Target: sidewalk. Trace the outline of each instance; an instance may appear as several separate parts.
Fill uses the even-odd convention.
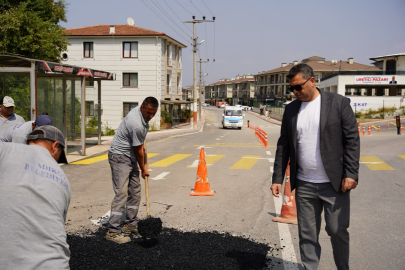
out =
[[[69,163],[88,158],[94,156],[102,154],[107,154],[110,147],[111,142],[114,136],[101,136],[101,145],[97,145],[97,138],[86,138],[86,155],[84,156],[81,155],[81,145],[69,146],[68,147],[66,155]],[[193,124],[189,125],[185,125],[178,127],[156,131],[149,131],[146,138],[146,142],[153,141],[168,137],[199,132],[202,130],[205,120],[205,115],[203,114],[201,119],[197,122],[197,128],[193,130]]]

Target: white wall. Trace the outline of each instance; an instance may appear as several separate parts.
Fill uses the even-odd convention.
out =
[[[160,100],[165,89],[165,85],[166,75],[165,70],[164,43],[161,38],[151,37],[116,37],[69,37],[70,44],[67,50],[68,60],[63,63],[112,72],[116,74],[116,81],[102,81],[102,106],[103,110],[101,119],[104,124],[108,123],[111,128],[116,129],[119,125],[123,118],[123,102],[138,102],[139,104],[148,96],[153,96]],[[122,58],[122,41],[138,41],[138,58]],[[122,86],[122,74],[125,72],[138,72],[138,87],[132,88]],[[94,58],[83,58],[83,42],[93,42]],[[160,123],[160,109],[157,114],[150,124],[159,127]],[[95,82],[95,93],[97,93],[97,85]]]

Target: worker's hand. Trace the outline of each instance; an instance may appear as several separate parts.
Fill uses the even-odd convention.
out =
[[[145,180],[145,177],[149,177],[149,173],[148,170],[142,170],[141,174],[142,172],[142,176]]]
[[[275,183],[271,185],[271,189],[273,196],[278,197],[279,197],[279,193],[280,194],[282,189],[282,185],[280,184]]]
[[[344,178],[342,181],[342,192],[344,193],[348,190],[355,189],[357,186],[357,181],[353,180],[355,179],[349,178]]]

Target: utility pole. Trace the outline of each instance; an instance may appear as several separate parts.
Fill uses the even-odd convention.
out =
[[[199,119],[201,119],[202,101],[202,93],[203,89],[201,84],[202,70],[201,65],[202,63],[206,63],[209,62],[209,58],[207,61],[202,61],[200,58],[200,61],[195,61],[200,63],[199,72],[199,91],[200,89],[199,94],[199,110],[198,108]]]
[[[197,95],[196,90],[197,92],[196,79],[197,75],[196,62],[197,42],[196,31],[195,24],[198,23],[211,22],[215,22],[215,18],[214,16],[212,21],[206,20],[205,21],[205,16],[203,16],[203,20],[195,20],[195,16],[192,16],[193,20],[191,21],[183,21],[183,23],[193,23],[193,45],[192,43],[193,49],[193,112],[193,129],[197,129]]]

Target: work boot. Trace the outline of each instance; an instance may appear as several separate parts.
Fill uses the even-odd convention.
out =
[[[133,226],[126,224],[125,224],[122,229],[121,231],[124,233],[129,234],[138,234],[138,228],[137,226]]]
[[[105,237],[108,240],[115,242],[119,244],[127,243],[131,241],[131,238],[127,236],[126,236],[122,233],[111,233],[108,231]]]

